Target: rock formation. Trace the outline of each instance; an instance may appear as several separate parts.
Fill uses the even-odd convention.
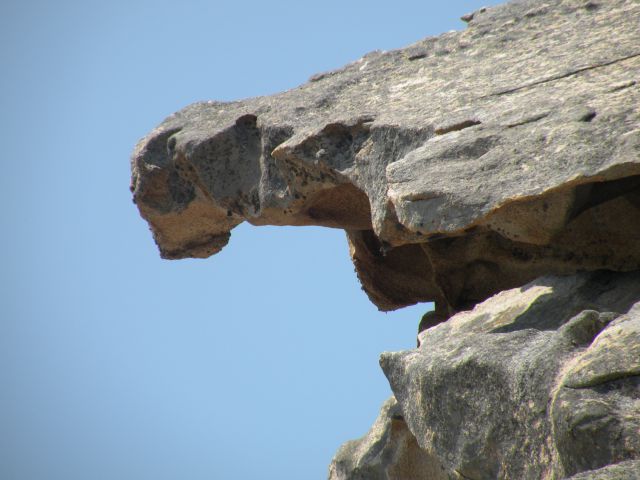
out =
[[[443,472],[457,472],[463,479],[510,478],[517,479],[560,478],[640,456],[640,273],[618,274],[607,271],[566,277],[543,277],[523,287],[502,292],[469,311],[459,313],[446,322],[421,333],[421,345],[418,350],[382,354],[381,365],[402,408],[402,417],[422,449],[439,461]],[[449,478],[445,474],[426,478]]]
[[[420,334],[420,349],[381,355],[381,365],[395,395],[384,406],[376,423],[365,438],[344,444],[330,466],[330,480],[382,479],[386,480],[509,479],[543,479],[560,478],[621,480],[640,478],[640,272],[622,273],[602,271],[563,277],[543,277],[520,288],[504,291],[468,311],[462,312]]]
[[[318,225],[345,229],[358,276],[371,301],[384,311],[433,300],[437,309],[423,319],[418,350],[383,355],[381,364],[395,394],[366,438],[344,445],[331,466],[332,479],[495,478],[632,478],[640,469],[640,287],[640,3],[634,0],[524,0],[466,15],[467,29],[426,39],[401,50],[371,53],[341,69],[312,77],[307,84],[278,95],[233,102],[197,102],[168,118],[137,145],[132,159],[134,201],[150,226],[163,258],[205,257],[217,253],[229,240],[231,230],[245,220],[255,225]]]

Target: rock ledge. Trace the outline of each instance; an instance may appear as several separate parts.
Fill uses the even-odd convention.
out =
[[[342,446],[330,468],[331,479],[637,479],[640,475],[640,153],[640,2],[634,0],[521,0],[463,16],[468,28],[418,42],[400,50],[371,53],[341,69],[316,75],[303,86],[277,95],[232,102],[204,102],[191,105],[171,116],[137,144],[132,159],[132,195],[164,258],[207,257],[220,251],[229,241],[231,230],[245,220],[254,225],[316,225],[345,229],[357,274],[371,301],[383,311],[434,300],[437,308],[422,319],[418,350],[383,354],[381,364],[394,392],[368,436]]]

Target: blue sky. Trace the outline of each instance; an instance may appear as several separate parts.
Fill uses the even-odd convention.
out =
[[[427,36],[465,27],[458,17],[487,3],[478,1],[427,2],[423,1],[222,2],[7,0],[0,7],[0,118],[3,174],[0,179],[3,264],[0,315],[0,478],[10,480],[326,479],[328,463],[341,442],[364,435],[390,391],[377,362],[381,351],[414,348],[418,319],[430,306],[425,304],[388,314],[378,313],[358,286],[342,230],[238,226],[223,253],[206,260],[161,261],[145,222],[139,216],[129,193],[129,156],[136,141],[171,113],[197,100],[228,100],[275,93],[301,84],[314,73],[342,66],[372,50],[398,48]]]

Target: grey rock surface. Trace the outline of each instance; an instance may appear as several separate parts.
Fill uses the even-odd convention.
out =
[[[401,409],[403,418],[420,447],[442,464],[451,478],[492,479],[542,479],[563,478],[625,461],[640,461],[640,273],[597,272],[566,277],[544,277],[522,287],[502,292],[468,311],[460,313],[420,334],[421,346],[415,350],[382,354],[381,364]],[[593,476],[584,478],[618,478]]]
[[[640,480],[640,461],[627,461],[601,468],[601,469],[581,473],[571,477],[570,480]]]
[[[345,443],[336,454],[329,468],[329,480],[403,480],[407,479],[418,480],[447,480],[446,472],[437,458],[431,456],[419,447],[415,438],[408,429],[396,399],[392,397],[382,405],[379,417],[366,436],[361,439]]]
[[[640,267],[640,3],[635,0],[588,1],[583,0],[525,0],[465,15],[467,29],[422,40],[404,49],[369,54],[339,70],[314,76],[307,84],[281,94],[225,103],[213,101],[193,104],[171,116],[136,145],[132,162],[134,199],[165,258],[206,257],[219,251],[229,240],[231,230],[244,220],[256,225],[318,225],[346,229],[356,270],[367,294],[380,309],[389,310],[421,301],[436,301],[440,319],[470,307],[500,291],[524,284],[539,276],[602,269],[630,271]]]

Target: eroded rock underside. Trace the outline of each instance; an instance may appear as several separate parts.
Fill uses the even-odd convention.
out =
[[[231,230],[245,220],[254,225],[317,225],[345,229],[358,278],[372,302],[384,311],[433,300],[437,309],[422,322],[419,350],[384,355],[382,365],[394,393],[369,435],[342,448],[331,466],[332,479],[472,478],[633,478],[640,468],[640,365],[639,308],[640,226],[640,2],[634,0],[517,1],[464,16],[467,29],[423,40],[401,50],[371,53],[341,69],[314,76],[306,85],[277,95],[234,102],[195,103],[168,118],[137,145],[132,160],[134,199],[164,258],[207,257],[220,251],[229,241]]]

